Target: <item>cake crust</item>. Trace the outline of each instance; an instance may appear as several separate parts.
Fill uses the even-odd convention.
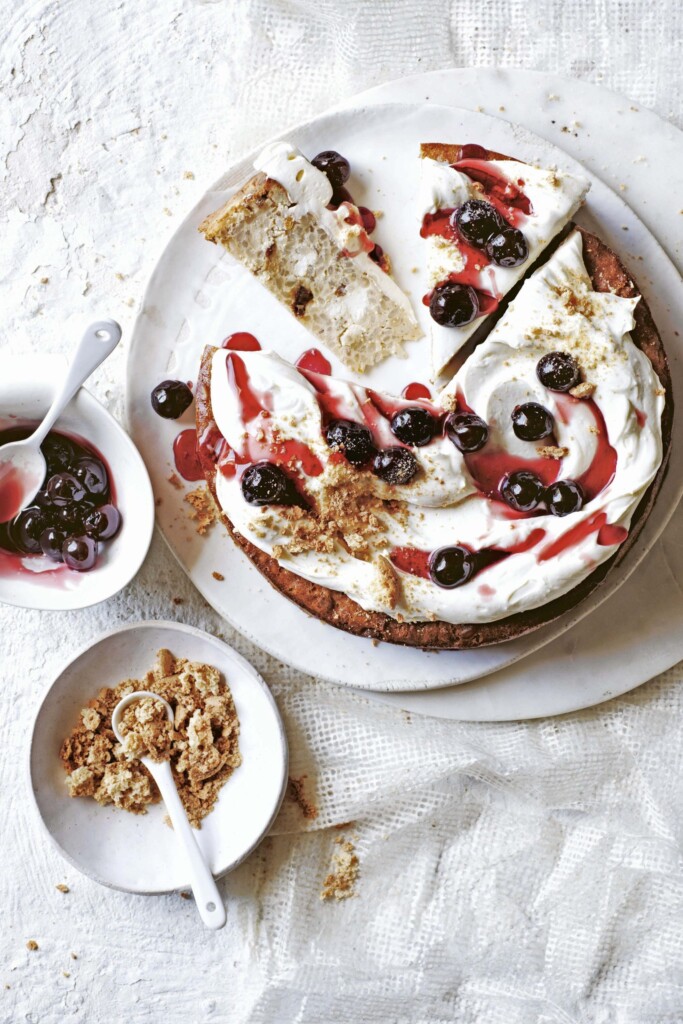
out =
[[[277,590],[316,618],[356,635],[390,643],[433,650],[471,649],[514,639],[551,622],[575,607],[595,590],[615,566],[622,562],[637,540],[657,497],[666,473],[670,451],[673,414],[673,397],[670,370],[663,345],[649,309],[635,282],[616,254],[595,236],[579,228],[582,237],[584,262],[594,288],[598,292],[610,291],[622,297],[641,297],[635,309],[635,326],[631,334],[634,343],[649,359],[666,393],[666,403],[662,417],[663,459],[655,478],[634,513],[628,538],[613,556],[568,593],[539,607],[489,623],[453,624],[441,621],[400,622],[383,613],[364,610],[348,596],[302,578],[288,570],[237,532],[221,509],[221,518],[233,538],[257,568]],[[203,356],[196,391],[196,416],[199,435],[214,424],[210,398],[211,347],[206,348]],[[215,499],[215,465],[207,452],[199,451],[208,487]],[[441,151],[454,148],[435,144]]]

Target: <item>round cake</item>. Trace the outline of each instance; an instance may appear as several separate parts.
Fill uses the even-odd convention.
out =
[[[431,649],[471,648],[516,638],[566,613],[591,593],[636,542],[664,478],[670,445],[673,402],[667,358],[647,305],[618,257],[594,236],[577,228],[524,284],[486,339],[475,347],[451,382],[433,399],[401,400],[291,366],[269,352],[239,353],[206,349],[196,389],[198,450],[205,478],[231,536],[275,588],[317,618],[362,637]]]

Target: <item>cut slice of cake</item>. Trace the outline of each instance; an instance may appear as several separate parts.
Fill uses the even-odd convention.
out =
[[[280,142],[268,146],[254,164],[257,173],[222,207],[205,219],[199,228],[208,240],[219,243],[264,284],[308,330],[354,371],[362,372],[391,355],[404,355],[404,343],[422,337],[409,300],[387,272],[388,265],[379,246],[371,240],[361,213],[344,188],[334,189],[328,177],[288,143]]]
[[[432,371],[435,381],[444,373],[453,357],[525,274],[577,211],[590,187],[586,179],[558,170],[533,166],[476,145],[453,145],[429,143],[421,145],[421,179],[420,198],[421,234],[427,245],[427,287],[423,302],[429,306],[432,322]]]

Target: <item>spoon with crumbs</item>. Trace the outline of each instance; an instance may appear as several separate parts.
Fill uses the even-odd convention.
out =
[[[134,755],[150,773],[160,792],[177,838],[183,847],[190,875],[190,880],[198,911],[205,925],[212,929],[222,928],[226,922],[226,911],[215,881],[200,849],[177,790],[169,759],[156,759],[136,752]],[[129,748],[129,739],[133,730],[128,730],[124,723],[124,714],[127,708],[137,702],[150,699],[163,705],[168,721],[172,724],[174,720],[173,710],[167,701],[151,691],[134,691],[118,702],[112,714],[112,728],[117,739],[125,749]]]

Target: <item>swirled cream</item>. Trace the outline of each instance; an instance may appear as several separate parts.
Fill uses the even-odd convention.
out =
[[[612,555],[627,536],[634,511],[661,464],[664,392],[650,362],[629,337],[637,300],[593,291],[583,263],[581,236],[575,231],[528,281],[486,341],[479,345],[434,404],[394,399],[336,379],[295,368],[271,352],[214,352],[211,376],[211,401],[216,424],[225,443],[216,468],[216,492],[222,509],[240,533],[297,575],[348,595],[362,607],[408,621],[441,620],[455,624],[488,622],[541,606],[572,589]],[[423,448],[412,448],[420,467],[410,484],[392,486],[379,480],[369,468],[355,468],[325,443],[324,428],[331,419],[353,419],[370,427],[377,448],[399,444],[388,423],[395,411],[419,404],[442,418],[454,408],[475,411],[490,426],[488,443],[473,455],[462,455],[442,430]],[[533,514],[514,513],[501,499],[499,485],[505,473],[529,467],[547,484],[560,479],[578,480],[586,498],[581,510],[561,518],[540,510]],[[245,500],[240,482],[244,469],[260,459],[278,463],[293,480],[308,507],[255,506]],[[557,349],[574,355],[593,394],[582,399],[550,391],[539,382],[535,368],[543,355]],[[478,572],[465,584],[449,590],[437,585],[428,573],[429,557],[438,548],[457,545],[486,556]],[[520,441],[512,431],[511,413],[516,404],[538,401],[554,415],[554,436],[542,443]]]
[[[455,355],[481,324],[481,317],[493,311],[500,301],[523,276],[549,243],[568,222],[581,204],[590,186],[586,179],[558,170],[547,169],[513,160],[464,158],[453,164],[423,156],[421,163],[421,182],[418,204],[421,220],[421,233],[426,241],[427,299],[436,286],[450,280],[473,287],[477,291],[480,315],[469,323],[458,327],[445,327],[433,322],[431,328],[433,378],[437,379]],[[465,244],[450,224],[450,214],[469,199],[483,199],[492,203],[509,224],[522,231],[528,247],[528,258],[518,267],[503,267],[492,264],[483,252]]]

